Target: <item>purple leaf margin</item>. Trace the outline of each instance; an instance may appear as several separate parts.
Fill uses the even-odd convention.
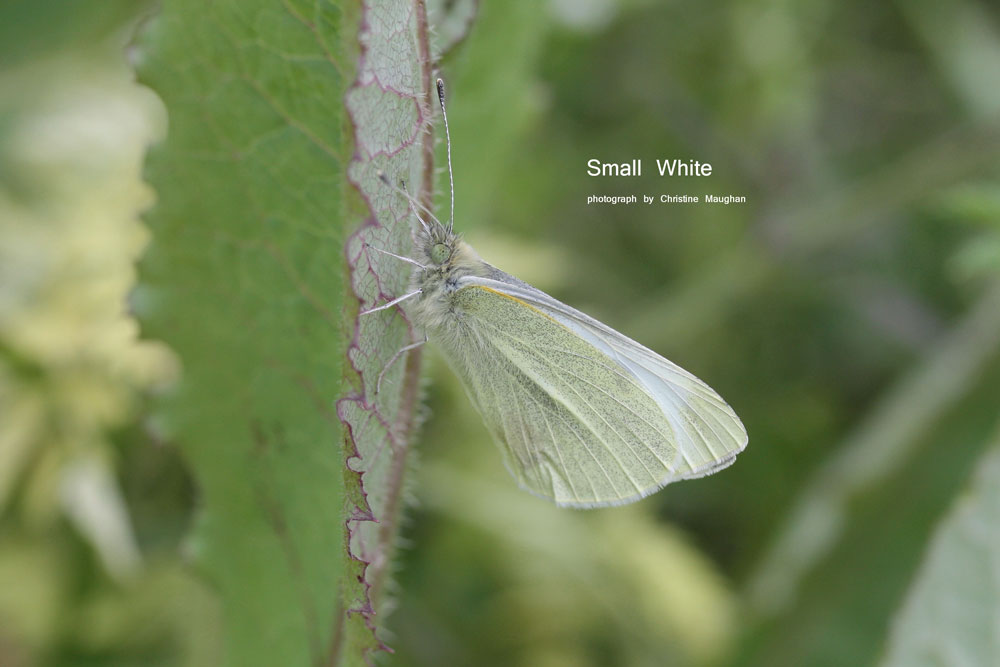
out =
[[[391,179],[403,183],[414,196],[430,206],[433,181],[433,139],[430,131],[432,87],[426,11],[423,0],[377,1],[362,1],[358,72],[345,100],[354,140],[354,152],[348,171],[350,183],[359,192],[367,210],[356,232],[347,241],[345,249],[354,307],[347,319],[352,335],[346,368],[348,393],[337,402],[337,413],[345,428],[346,543],[348,568],[342,593],[345,613],[341,635],[341,656],[360,655],[370,664],[376,651],[392,651],[379,637],[380,613],[384,613],[384,591],[401,509],[408,456],[417,421],[415,417],[419,396],[420,350],[411,351],[387,366],[394,355],[418,336],[410,322],[398,307],[362,316],[357,312],[401,295],[409,285],[410,265],[371,250],[371,246],[403,255],[412,254],[411,217],[406,202],[377,178],[380,169]],[[379,393],[375,391],[377,379],[385,370]]]

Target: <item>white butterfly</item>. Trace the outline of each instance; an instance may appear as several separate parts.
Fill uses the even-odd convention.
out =
[[[421,227],[416,234],[416,258],[396,257],[415,265],[412,292],[363,313],[379,311],[405,301],[413,321],[439,345],[505,456],[505,463],[522,488],[555,501],[559,506],[594,507],[630,503],[678,480],[708,475],[731,464],[747,444],[747,433],[734,411],[718,394],[695,376],[609,327],[481,260],[473,249],[429,213],[429,223],[416,212],[421,205],[406,195]],[[438,93],[447,132],[443,85],[438,79]]]

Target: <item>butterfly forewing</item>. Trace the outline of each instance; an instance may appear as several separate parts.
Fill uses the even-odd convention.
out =
[[[712,473],[731,463],[748,442],[744,425],[729,405],[709,386],[687,371],[638,343],[583,313],[514,278],[510,283],[499,281],[506,292],[549,315],[600,349],[637,377],[667,416],[678,439],[676,443],[684,461],[679,470],[679,478],[697,477]]]
[[[511,394],[484,401],[488,379],[466,380],[469,391],[486,420],[495,438],[508,452],[508,465],[523,486],[563,504],[587,506],[629,502],[676,480],[707,475],[730,464],[747,443],[746,431],[736,414],[718,394],[695,376],[627,337],[521,281],[491,267],[493,278],[462,278],[463,323],[478,335],[478,348],[492,358],[483,368],[504,368]],[[591,460],[589,466],[564,453],[579,451],[584,444]],[[514,398],[529,395],[534,399],[526,406]],[[560,482],[569,487],[568,497],[560,497]],[[494,377],[491,390],[503,383]],[[546,397],[556,401],[555,407],[546,403]]]
[[[637,378],[606,354],[539,309],[498,290],[483,286],[468,286],[457,291],[455,305],[462,314],[459,326],[440,341],[447,357],[505,455],[507,465],[522,487],[566,506],[590,506],[625,503],[652,492],[675,477],[683,463],[674,444],[673,428],[662,409]]]

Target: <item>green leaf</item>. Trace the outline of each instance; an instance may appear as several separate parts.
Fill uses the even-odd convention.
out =
[[[162,97],[169,115],[169,137],[148,158],[148,179],[158,192],[158,203],[147,219],[153,237],[142,263],[133,301],[147,336],[164,340],[180,355],[184,378],[158,416],[183,451],[200,487],[202,510],[193,543],[198,562],[218,589],[226,617],[223,641],[227,665],[300,665],[329,663],[343,614],[338,595],[345,571],[342,427],[333,407],[342,390],[347,335],[343,325],[344,241],[356,223],[350,212],[358,207],[345,174],[353,151],[342,106],[356,59],[358,17],[352,3],[294,0],[284,2],[167,0],[157,21],[144,33],[140,79]]]
[[[1000,437],[997,443],[980,461],[972,486],[941,525],[932,541],[926,558],[897,617],[890,639],[887,655],[881,664],[885,667],[935,665],[994,665],[1000,663],[1000,644],[997,639],[996,620],[1000,615],[1000,536],[997,523],[1000,512]]]
[[[364,2],[361,39],[362,50],[357,77],[346,100],[355,140],[355,157],[350,166],[350,177],[370,208],[370,216],[346,245],[353,293],[363,308],[370,308],[403,295],[407,291],[411,266],[378,250],[405,256],[412,255],[411,225],[414,217],[405,198],[378,177],[400,184],[426,207],[431,203],[433,151],[432,136],[427,130],[430,121],[432,93],[427,23],[422,4]],[[418,336],[400,309],[393,308],[353,317],[348,376],[353,391],[338,403],[338,413],[347,427],[348,468],[346,472],[349,571],[344,591],[348,620],[343,639],[345,655],[369,657],[370,652],[386,648],[376,635],[376,618],[384,618],[384,588],[403,497],[403,486],[419,388],[419,350],[398,354]]]

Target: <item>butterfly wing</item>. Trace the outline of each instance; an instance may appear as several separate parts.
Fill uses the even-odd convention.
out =
[[[441,341],[447,357],[505,455],[506,464],[522,487],[566,506],[589,507],[627,503],[653,492],[671,481],[707,474],[729,464],[746,442],[746,434],[732,410],[704,383],[642,346],[535,289],[497,270],[494,275],[507,280],[462,277],[456,299],[460,325]]]
[[[562,303],[528,284],[495,269],[494,279],[468,279],[491,289],[497,289],[538,309],[595,346],[636,377],[658,404],[670,423],[677,439],[676,445],[683,461],[677,470],[678,476],[665,482],[708,475],[729,465],[746,446],[748,439],[744,426],[730,406],[711,388],[695,376],[649,349],[589,316]]]

